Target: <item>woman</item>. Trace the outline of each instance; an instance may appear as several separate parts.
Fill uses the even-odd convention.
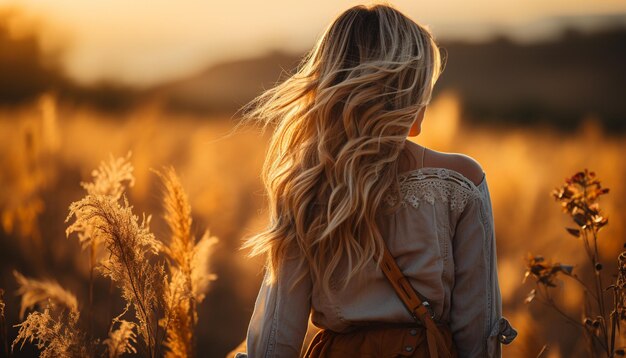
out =
[[[494,225],[486,176],[479,163],[467,155],[434,151],[407,140],[407,136],[417,136],[436,81],[442,69],[439,50],[430,32],[389,5],[354,6],[337,17],[299,67],[297,73],[278,86],[265,92],[247,106],[246,118],[275,126],[262,175],[269,199],[270,223],[266,230],[248,239],[242,248],[251,248],[251,255],[266,255],[265,274],[248,328],[247,339],[247,357],[296,357],[301,354],[309,316],[314,324],[334,334],[354,332],[360,327],[381,324],[412,324],[413,320],[379,268],[386,245],[412,287],[428,299],[436,320],[449,327],[454,348],[460,357],[496,357],[501,355],[500,343],[509,343],[517,334],[501,314],[501,301],[496,266]],[[420,347],[407,347],[407,352],[418,351]]]

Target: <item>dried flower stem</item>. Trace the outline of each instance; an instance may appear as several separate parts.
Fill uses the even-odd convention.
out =
[[[584,324],[573,318],[563,311],[559,307],[554,300],[546,286],[537,284],[539,295],[537,301],[551,308],[561,316],[569,323],[580,328],[584,331],[586,331]],[[602,342],[597,336],[593,335],[601,346],[605,348]]]
[[[584,329],[584,325],[579,321],[574,319],[564,312],[558,306],[555,302],[548,289],[542,285],[537,285],[539,294],[538,301],[549,306],[569,322],[574,325]]]
[[[601,328],[603,332],[604,343],[603,346],[609,356],[612,355],[609,350],[608,334],[605,320],[606,314],[602,284],[602,281],[600,271],[597,267],[599,263],[599,254],[597,242],[597,229],[593,224],[591,227],[584,225],[582,233],[587,247],[590,247],[589,242],[588,231],[590,231],[593,237],[593,252],[587,251],[591,264],[591,268],[594,273],[595,279],[596,292],[595,299],[599,309],[600,315],[602,318]],[[588,186],[586,180],[582,184],[583,193],[582,198],[582,205],[584,212],[586,218],[591,218],[591,214],[589,210],[589,205],[587,191]]]
[[[580,279],[577,275],[573,274],[567,274],[566,272],[565,276],[570,278],[581,285],[585,292],[586,293],[590,295],[595,299],[593,300],[597,300],[597,297],[596,297],[594,292],[592,291],[591,290],[585,282]]]
[[[526,299],[527,304],[536,297],[541,302],[551,307],[570,323],[574,323],[583,328],[584,335],[587,340],[587,347],[590,356],[596,356],[602,351],[608,357],[613,357],[616,352],[623,356],[623,350],[615,351],[615,340],[620,328],[620,320],[626,320],[626,253],[620,254],[618,261],[620,269],[616,284],[610,285],[608,289],[613,289],[613,303],[614,307],[611,313],[607,316],[607,309],[604,295],[605,291],[601,273],[603,268],[598,247],[598,233],[601,228],[608,224],[608,219],[601,211],[599,205],[596,201],[599,196],[609,192],[609,188],[603,188],[594,173],[585,169],[566,179],[565,184],[553,190],[552,195],[561,205],[563,210],[571,217],[578,227],[574,228],[565,228],[568,233],[581,240],[591,268],[594,274],[592,289],[572,271],[573,267],[559,264],[551,264],[542,257],[529,255],[527,259],[527,269],[525,277],[533,276],[539,288],[530,292]],[[579,283],[584,290],[584,302],[583,309],[584,325],[564,313],[554,301],[550,295],[550,289],[557,286],[554,282],[558,274],[564,274]]]
[[[544,344],[543,346],[536,357],[537,358],[541,358],[544,354],[545,353],[548,351],[549,347],[547,344]]]

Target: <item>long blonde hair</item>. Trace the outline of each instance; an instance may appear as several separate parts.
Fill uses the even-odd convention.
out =
[[[347,260],[347,271],[339,277],[343,287],[374,259],[378,265],[382,259],[384,242],[375,220],[389,189],[397,191],[398,159],[410,129],[420,110],[430,102],[433,88],[443,68],[438,47],[429,31],[389,5],[378,4],[370,6],[359,5],[346,10],[333,21],[311,51],[303,58],[296,73],[277,86],[266,91],[244,107],[244,120],[252,120],[274,127],[261,177],[268,194],[270,221],[265,230],[247,239],[241,249],[251,248],[249,256],[267,255],[268,283],[274,283],[288,252],[294,252],[300,269],[305,265],[325,294],[331,295],[331,282],[343,260]],[[300,274],[295,283],[303,278],[306,271],[297,269]]]

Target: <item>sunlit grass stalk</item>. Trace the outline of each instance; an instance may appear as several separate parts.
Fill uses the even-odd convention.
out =
[[[133,187],[135,180],[133,174],[134,169],[130,161],[132,153],[128,152],[126,156],[117,158],[110,156],[108,161],[102,161],[99,165],[97,169],[93,170],[91,174],[93,178],[91,182],[80,182],[81,185],[89,195],[98,195],[109,196],[115,200],[119,200],[128,187]],[[89,226],[80,227],[76,226],[75,230],[78,234],[79,241],[83,250],[87,249],[89,254],[89,283],[88,322],[87,322],[89,334],[93,334],[92,330],[94,287],[94,272],[98,263],[97,260],[98,251],[101,241],[93,227]]]
[[[95,240],[92,240],[90,244],[89,253],[89,275],[88,312],[88,334],[93,335],[93,303],[94,294],[93,296],[94,286],[94,273],[96,265],[96,253],[97,245]]]
[[[37,347],[41,350],[40,357],[84,357],[93,356],[93,347],[79,327],[78,323],[80,314],[75,296],[61,287],[57,282],[48,280],[37,280],[25,277],[17,272],[13,272],[19,286],[17,293],[22,296],[20,307],[20,318],[29,308],[43,305],[43,311],[36,311],[29,313],[26,319],[14,327],[19,327],[18,333],[12,344],[12,349],[21,342],[20,349],[26,341],[35,342]]]
[[[137,215],[132,214],[132,208],[125,197],[122,206],[111,196],[89,194],[84,198],[70,205],[70,211],[66,221],[75,215],[76,221],[66,229],[68,235],[85,227],[92,227],[94,231],[102,240],[104,246],[109,255],[107,259],[103,260],[98,268],[105,276],[110,278],[122,291],[123,298],[133,306],[138,322],[138,329],[143,339],[146,354],[151,357],[158,356],[159,346],[158,314],[160,306],[159,298],[163,289],[162,285],[165,278],[163,264],[151,264],[149,259],[158,254],[160,245],[148,228],[150,217],[144,217],[140,225]]]
[[[191,232],[192,221],[191,210],[188,198],[176,173],[172,166],[159,171],[154,171],[160,178],[164,187],[163,201],[164,209],[164,217],[172,235],[162,250],[168,255],[169,269],[171,279],[166,288],[166,310],[167,314],[163,324],[169,330],[165,343],[169,350],[166,355],[174,357],[194,357],[196,344],[194,331],[197,324],[197,304],[203,300],[209,281],[214,280],[216,276],[208,272],[208,258],[211,248],[218,240],[213,237],[209,237],[208,232],[197,242]]]
[[[123,312],[112,320],[111,326],[109,330],[108,338],[103,341],[107,348],[108,358],[114,358],[119,357],[126,353],[137,353],[134,344],[136,341],[136,336],[135,331],[137,327],[135,323],[123,320],[120,317],[126,314],[126,313],[130,305],[127,305]],[[113,329],[116,323],[118,324],[118,329]]]
[[[46,301],[50,300],[57,304],[65,307],[72,312],[78,313],[78,303],[76,297],[71,293],[67,291],[55,281],[30,279],[25,277],[21,273],[14,271],[13,273],[19,287],[16,293],[22,296],[20,307],[19,317],[22,318],[27,309]]]

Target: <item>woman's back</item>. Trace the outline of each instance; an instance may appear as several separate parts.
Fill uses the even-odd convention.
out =
[[[385,205],[392,205],[398,200],[402,201],[400,207],[391,214],[379,216],[378,224],[386,244],[399,266],[414,288],[429,300],[437,318],[445,322],[450,322],[451,294],[454,283],[455,262],[473,258],[465,253],[455,261],[453,244],[457,223],[465,209],[471,210],[477,200],[482,206],[487,187],[484,179],[476,183],[467,178],[475,176],[473,172],[462,172],[446,167],[440,167],[441,160],[431,160],[418,167],[406,170],[399,175],[400,185],[400,195],[386,197]],[[380,270],[373,262],[361,279],[355,279],[335,298],[324,297],[314,283],[312,295],[313,322],[336,331],[343,331],[360,322],[412,322],[411,318]],[[335,313],[330,320],[326,310],[321,311],[315,308],[335,306]],[[456,167],[463,166],[474,170],[483,170],[476,164],[459,163]],[[465,233],[459,232],[456,240],[468,240],[460,237]],[[437,152],[438,156],[451,156],[450,154]],[[483,221],[475,220],[474,225],[482,225]],[[448,158],[449,162],[462,157]],[[463,157],[465,161],[474,161],[468,157]]]
[[[502,314],[495,255],[495,235],[490,196],[485,173],[477,162],[465,155],[442,153],[429,150],[426,160],[418,166],[405,170],[399,175],[400,191],[398,196],[388,196],[384,204],[392,206],[397,199],[401,201],[400,208],[388,215],[381,215],[377,220],[384,240],[399,266],[414,288],[428,299],[438,320],[450,324],[460,357],[492,357],[500,354],[499,336],[514,338],[514,332]],[[274,287],[263,286],[255,307],[248,334],[248,348],[250,356],[298,356],[306,330],[310,309],[312,321],[316,326],[338,332],[347,332],[361,325],[383,322],[414,322],[382,273],[373,262],[360,276],[352,280],[344,290],[338,290],[336,281],[330,280],[336,295],[332,297],[324,294],[319,284],[309,276],[291,292],[285,291],[295,275],[295,265],[286,260],[284,276],[278,278],[278,285]],[[414,156],[425,153],[420,147],[408,141],[407,149]],[[468,179],[477,177],[478,170],[482,175],[479,181]],[[339,269],[345,269],[345,259]],[[438,167],[441,163],[451,167]]]

